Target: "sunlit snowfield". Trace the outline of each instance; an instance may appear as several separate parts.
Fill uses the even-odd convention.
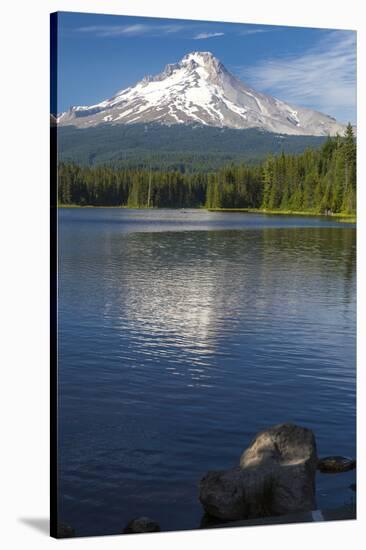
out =
[[[60,518],[74,527],[78,535],[119,533],[130,518],[147,514],[159,522],[163,530],[198,527],[203,513],[198,500],[197,482],[207,470],[232,467],[257,431],[279,422],[292,421],[315,430],[319,453],[355,456],[355,227],[316,218],[211,213],[193,210],[59,209],[59,314]],[[323,508],[347,504],[353,496],[348,487],[354,480],[354,473],[317,476],[318,502]]]

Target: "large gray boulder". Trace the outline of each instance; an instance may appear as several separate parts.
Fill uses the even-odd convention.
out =
[[[239,466],[230,470],[214,471],[210,472],[201,480],[199,497],[206,513],[222,520],[235,520],[308,511],[316,508],[315,491],[315,477],[318,459],[315,438],[311,430],[291,424],[281,424],[259,433],[241,456]]]

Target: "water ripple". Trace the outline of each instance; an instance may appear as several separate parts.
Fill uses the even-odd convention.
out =
[[[64,518],[82,534],[116,532],[132,515],[153,515],[168,529],[198,526],[201,512],[197,499],[197,481],[205,470],[234,464],[256,431],[277,422],[294,421],[315,429],[320,454],[355,454],[355,228],[315,219],[212,214],[201,211],[144,211],[79,209],[60,211],[59,352],[61,497],[60,504]],[[322,477],[318,481],[320,501],[327,505],[335,503],[339,495]]]

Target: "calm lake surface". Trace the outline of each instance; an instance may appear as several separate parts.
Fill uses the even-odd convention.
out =
[[[59,397],[60,519],[74,527],[78,535],[119,533],[130,518],[146,515],[159,521],[163,530],[198,528],[203,512],[197,497],[199,480],[207,470],[233,467],[257,431],[280,422],[291,421],[314,429],[320,456],[335,454],[355,457],[355,335],[356,329],[355,226],[316,218],[214,213],[189,210],[59,209]],[[353,497],[348,485],[354,481],[355,473],[317,476],[318,505],[324,508],[347,504]]]

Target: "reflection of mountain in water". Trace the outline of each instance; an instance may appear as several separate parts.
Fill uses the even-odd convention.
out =
[[[343,226],[329,227],[324,221],[250,216],[220,216],[198,211],[183,215],[175,211],[128,211],[113,209],[68,209],[60,212],[59,390],[61,407],[60,424],[60,511],[81,535],[116,533],[132,517],[144,514],[155,517],[164,529],[197,528],[202,510],[197,498],[197,482],[206,470],[230,467],[256,432],[277,422],[292,421],[314,429],[321,454],[355,455],[355,229]],[[354,481],[343,476],[318,480],[318,505],[327,508],[343,505],[347,486]]]
[[[312,336],[314,308],[318,311],[317,321],[341,330],[349,309],[355,273],[355,233],[353,229],[345,230],[318,228],[267,229],[248,231],[137,233],[110,237],[108,248],[105,284],[109,287],[105,294],[116,296],[105,305],[105,318],[118,319],[120,331],[128,331],[142,357],[140,361],[162,358],[169,363],[172,374],[183,375],[178,367],[189,360],[195,378],[203,383],[208,373],[197,372],[195,368],[206,367],[211,354],[221,355],[224,342],[238,330],[244,337],[262,340],[267,331],[279,330],[278,339],[286,340],[286,327],[291,334],[297,331],[302,340],[307,338],[305,322],[309,327],[309,343]]]

